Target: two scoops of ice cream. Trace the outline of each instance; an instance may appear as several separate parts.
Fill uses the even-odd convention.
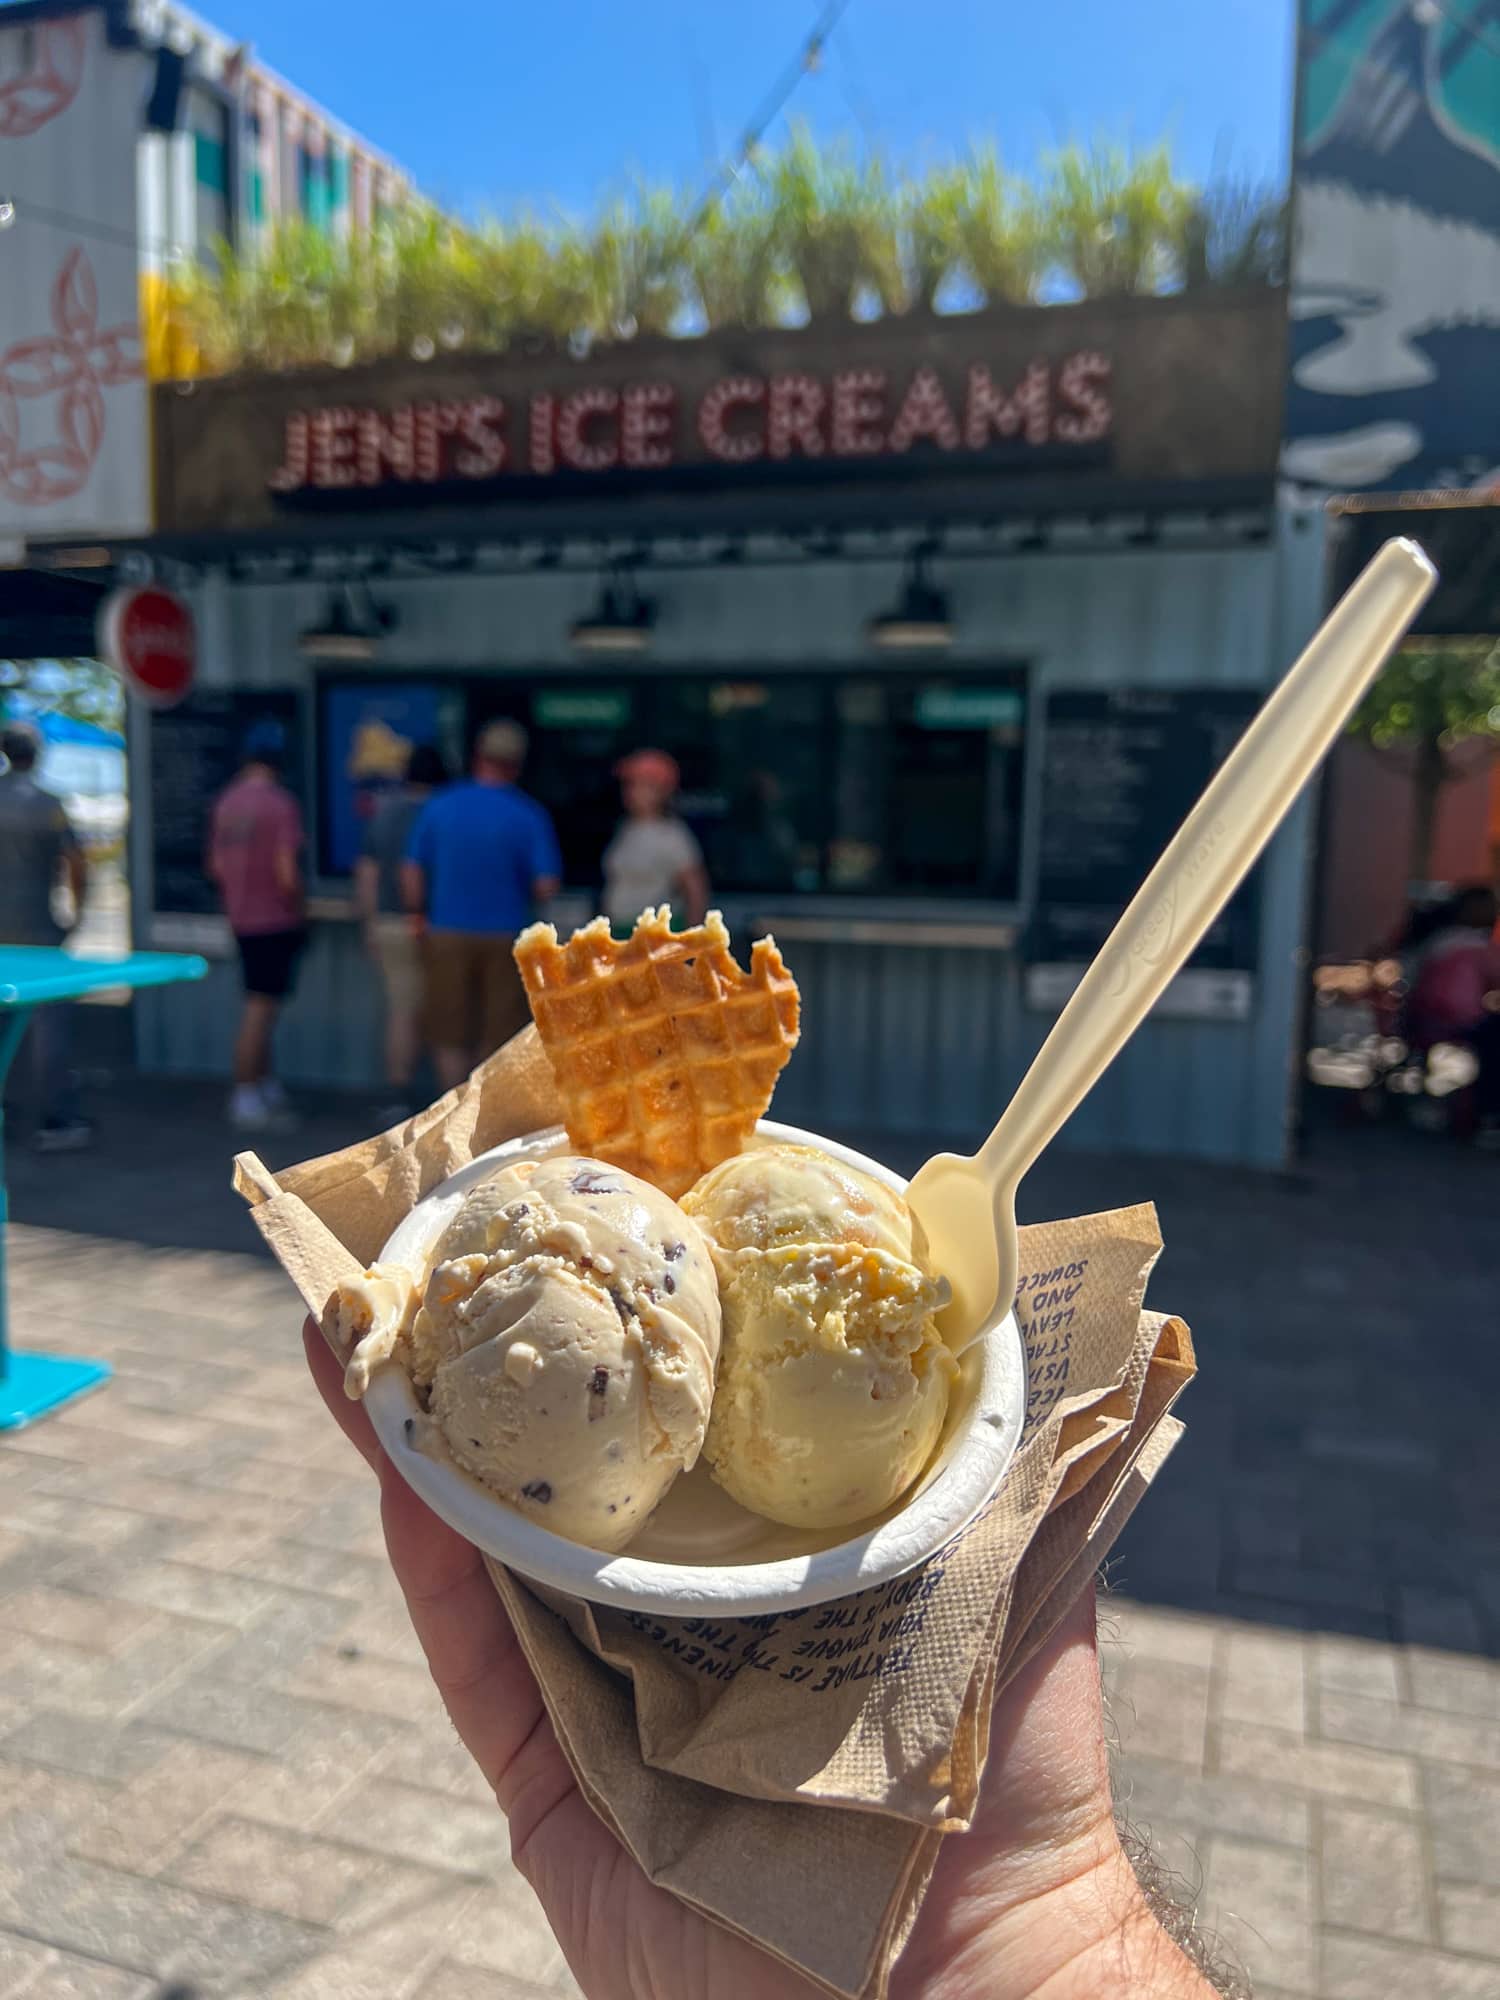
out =
[[[676,933],[667,910],[645,911],[628,940],[614,939],[601,919],[560,944],[550,925],[531,926],[515,952],[561,1103],[571,1150],[515,1160],[473,1186],[418,1273],[377,1266],[337,1292],[324,1322],[357,1396],[382,1362],[404,1367],[420,1407],[411,1442],[446,1454],[493,1494],[558,1534],[605,1552],[626,1547],[683,1472],[703,1456],[716,1482],[751,1512],[799,1530],[848,1528],[886,1511],[917,1479],[941,1434],[957,1367],[934,1322],[949,1289],[930,1269],[901,1196],[829,1152],[754,1137],[800,1027],[797,988],[771,940],[756,941],[747,973],[733,961],[721,917]]]
[[[933,1321],[947,1287],[928,1271],[900,1196],[830,1155],[797,1145],[756,1144],[708,1172],[677,1202],[642,1179],[600,1160],[559,1153],[506,1166],[471,1190],[416,1283],[379,1267],[343,1290],[337,1304],[351,1387],[358,1394],[375,1364],[394,1360],[410,1374],[433,1443],[494,1494],[552,1531],[602,1551],[622,1550],[701,1452],[715,1481],[750,1511],[799,1529],[850,1527],[885,1510],[917,1479],[941,1433],[956,1366]]]

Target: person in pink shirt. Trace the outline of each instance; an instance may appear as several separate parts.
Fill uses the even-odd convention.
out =
[[[303,825],[299,804],[279,778],[286,740],[279,722],[263,718],[247,731],[244,768],[214,803],[206,870],[216,884],[239,949],[245,998],[234,1050],[234,1085],[230,1103],[230,1120],[243,1129],[265,1129],[290,1122],[283,1091],[271,1071],[272,1041],[279,1010],[291,992],[306,933],[302,869]]]

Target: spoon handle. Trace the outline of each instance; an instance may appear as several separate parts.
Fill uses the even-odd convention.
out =
[[[1399,642],[1438,579],[1435,569],[1416,543],[1400,537],[1386,542],[1319,628],[1194,806],[1084,975],[978,1157],[995,1185],[1014,1187],[1138,1026],[1233,893],[1332,743],[1365,689]]]

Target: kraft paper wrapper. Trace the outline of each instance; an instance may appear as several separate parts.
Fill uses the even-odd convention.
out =
[[[921,1568],[886,1588],[778,1618],[658,1621],[531,1588],[493,1561],[487,1567],[536,1676],[557,1736],[590,1803],[655,1882],[846,2000],[878,2000],[914,1922],[944,1838],[961,1836],[975,1809],[996,1695],[1048,1637],[1104,1558],[1182,1430],[1169,1409],[1195,1370],[1191,1339],[1180,1320],[1141,1310],[1146,1281],[1161,1247],[1153,1208],[1142,1207],[1022,1229],[1018,1308],[1030,1369],[1023,1443],[1001,1489],[975,1522]],[[236,1160],[235,1181],[261,1232],[316,1318],[337,1285],[373,1261],[411,1205],[482,1150],[561,1120],[549,1066],[531,1028],[485,1063],[465,1085],[393,1131],[273,1176],[252,1153]],[[837,1923],[829,1922],[827,1882],[839,1884]]]

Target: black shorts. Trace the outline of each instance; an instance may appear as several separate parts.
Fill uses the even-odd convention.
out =
[[[306,932],[301,928],[264,933],[237,935],[246,994],[282,1000],[291,993],[297,963],[306,942]]]

